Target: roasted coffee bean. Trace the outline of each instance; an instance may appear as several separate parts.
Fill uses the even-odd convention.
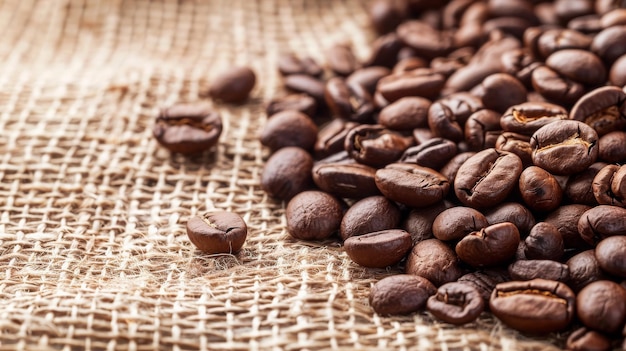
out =
[[[450,208],[454,205],[448,201],[445,200],[428,207],[411,210],[408,215],[403,221],[400,227],[411,234],[414,244],[416,243],[433,237],[432,230],[433,221],[438,215],[446,209]]]
[[[308,116],[300,112],[292,110],[287,110],[274,115],[269,118],[263,129],[259,138],[262,145],[269,147],[271,151],[275,151],[283,147],[290,146],[296,146],[306,150],[312,150],[317,138],[318,128]]]
[[[322,191],[312,190],[300,192],[288,202],[285,212],[288,233],[294,238],[304,240],[323,240],[329,238],[338,231],[343,214],[343,205],[341,201],[335,197]]]
[[[192,154],[202,152],[209,149],[217,144],[222,131],[222,120],[220,114],[212,110],[207,105],[193,104],[178,104],[162,110],[156,120],[153,129],[153,134],[158,143],[172,152],[184,154]]]
[[[500,134],[496,140],[495,149],[502,152],[509,152],[514,154],[518,156],[522,162],[523,166],[526,167],[532,165],[532,150],[530,146],[530,136],[516,133],[508,132],[504,132]]]
[[[582,214],[578,222],[578,230],[582,238],[588,243],[595,246],[601,240],[610,236],[619,235],[626,235],[626,208],[607,205],[599,205],[588,210]]]
[[[492,293],[490,300],[490,308],[493,314],[505,324],[512,328],[526,333],[541,334],[564,330],[571,322],[574,316],[576,297],[569,287],[560,282],[541,279],[536,279],[528,281],[514,281],[498,284]]]
[[[355,84],[362,86],[370,95],[374,94],[379,80],[391,73],[389,68],[381,66],[373,66],[369,67],[365,67],[355,71],[346,78],[346,82],[348,86]]]
[[[414,49],[418,56],[429,59],[439,56],[444,56],[454,48],[452,36],[445,32],[439,31],[435,29],[426,23],[418,20],[409,20],[399,25],[396,32],[401,40],[408,46]]]
[[[299,57],[292,53],[288,53],[280,56],[278,60],[278,69],[280,73],[284,76],[294,75],[308,75],[314,77],[320,77],[323,73],[323,69],[313,58],[309,57]]]
[[[621,331],[626,320],[626,291],[623,287],[616,283],[608,280],[600,280],[591,283],[583,288],[578,294],[576,298],[576,313],[581,322],[587,327],[591,329],[606,333],[616,333]]]
[[[594,5],[593,1],[585,0],[556,0],[554,3],[554,10],[556,15],[562,23],[567,23],[573,19],[579,17],[591,14],[594,12]]]
[[[603,135],[626,126],[626,93],[618,87],[605,86],[591,91],[583,96],[572,108],[570,115],[571,119],[583,122],[592,127],[599,135]]]
[[[313,180],[318,187],[322,190],[342,198],[357,199],[380,194],[375,182],[375,177],[376,169],[369,166],[357,163],[333,162],[328,163],[320,163],[313,166]]]
[[[581,204],[570,204],[568,205],[561,206],[547,216],[544,220],[544,222],[554,225],[561,235],[565,249],[577,249],[577,250],[589,248],[589,244],[584,241],[578,232],[578,221],[584,212],[591,208],[589,206]]]
[[[480,99],[468,93],[456,93],[436,101],[430,106],[428,116],[428,125],[434,135],[448,139],[457,142],[463,139],[464,135],[464,131],[463,127],[469,117],[477,111],[483,109],[483,105]]]
[[[269,196],[284,200],[288,200],[297,194],[310,188],[313,184],[312,175],[313,160],[309,153],[303,149],[296,147],[285,147],[280,149],[270,156],[265,165],[261,177],[261,187]]]
[[[598,158],[603,161],[610,163],[623,163],[626,159],[626,132],[622,131],[613,131],[601,136],[598,142],[599,153]]]
[[[597,142],[598,136],[594,129],[582,122],[570,120],[564,120],[558,123],[552,123],[545,126],[536,131],[531,138],[532,158],[534,164],[555,175],[568,175],[580,172],[587,168],[596,161],[598,153]]]
[[[567,350],[576,351],[588,351],[592,350],[597,351],[609,351],[611,348],[611,342],[606,336],[596,331],[583,327],[581,327],[569,335],[566,344]]]
[[[456,281],[463,273],[459,265],[458,259],[453,250],[437,239],[429,239],[416,243],[407,259],[405,270],[407,274],[412,274],[426,278],[436,286],[440,286],[447,283]]]
[[[453,157],[457,154],[457,147],[454,142],[441,138],[433,138],[420,144],[409,148],[405,150],[400,159],[400,162],[409,163],[414,163],[424,167],[435,169],[439,169]]]
[[[503,114],[500,120],[500,124],[503,130],[509,132],[513,132],[530,136],[540,128],[550,123],[561,120],[568,119],[568,113],[566,109],[558,105],[549,103],[529,102],[524,103],[512,106]]]
[[[398,73],[394,73],[383,78],[378,82],[377,89],[384,98],[390,102],[394,102],[404,97],[411,96],[417,96],[432,100],[438,96],[445,83],[445,76],[428,68],[418,68],[410,71]]]
[[[560,74],[572,80],[588,86],[597,86],[606,82],[606,70],[600,58],[591,52],[577,49],[566,49],[555,52],[546,59],[546,65]]]
[[[611,165],[607,165],[598,171],[592,182],[592,188],[594,196],[598,203],[602,205],[610,205],[622,207],[626,207],[626,165],[619,166],[612,164]]]
[[[569,270],[569,279],[567,284],[575,291],[577,292],[586,286],[595,281],[606,279],[606,275],[601,269],[595,255],[594,250],[585,250],[571,257],[566,263]]]
[[[457,197],[461,202],[467,206],[477,208],[485,208],[495,206],[502,202],[516,185],[519,177],[522,171],[522,163],[519,157],[511,153],[497,151],[491,148],[479,152],[467,160],[460,168],[457,174],[454,184],[454,190]]]
[[[440,73],[447,77],[454,73],[457,70],[465,66],[468,63],[461,57],[440,57],[432,60],[430,66],[435,72]]]
[[[346,239],[343,246],[346,253],[353,261],[361,266],[371,268],[384,268],[395,264],[404,258],[412,246],[412,242],[410,234],[403,230],[397,229],[389,229],[356,236],[352,236]]]
[[[498,265],[506,262],[514,256],[520,241],[520,235],[518,230],[513,223],[507,222],[491,225],[469,234],[459,241],[455,249],[458,256],[462,261],[474,267],[489,267]]]
[[[246,100],[256,84],[256,76],[253,70],[248,67],[242,66],[237,67],[231,67],[213,78],[209,90],[209,95],[214,99],[229,103],[240,103]]]
[[[341,222],[340,229],[340,236],[344,241],[351,237],[390,229],[394,229],[398,227],[401,219],[401,212],[397,205],[383,196],[370,196],[362,199],[356,202],[346,211]]]
[[[291,74],[284,79],[284,84],[287,89],[297,93],[301,93],[305,94],[314,98],[319,107],[325,106],[325,86],[324,82],[312,76],[304,74]]]
[[[527,92],[525,86],[513,76],[505,73],[495,73],[485,78],[481,85],[482,96],[481,96],[483,104],[485,108],[494,110],[500,113],[504,113],[510,106],[520,104],[526,101]]]
[[[399,59],[399,61],[393,66],[392,73],[396,74],[401,73],[407,72],[415,70],[419,68],[428,68],[429,66],[428,62],[422,58],[416,57],[406,57],[408,58]],[[441,73],[434,70],[433,71],[437,73]]]
[[[476,112],[471,115],[466,122],[464,128],[465,141],[466,141],[471,150],[480,150],[495,147],[497,139],[502,132],[500,125],[501,114],[495,111],[487,109],[483,109]]]
[[[563,192],[559,184],[553,175],[539,167],[535,166],[531,166],[523,170],[519,178],[519,190],[524,201],[527,206],[534,211],[547,212],[556,209],[560,204],[563,196]]]
[[[266,105],[266,112],[269,117],[280,112],[288,110],[294,110],[303,113],[312,118],[314,118],[317,110],[317,103],[313,98],[305,94],[290,94],[283,97],[273,99]]]
[[[316,158],[324,158],[342,151],[344,151],[345,138],[350,130],[358,125],[358,123],[338,118],[335,118],[319,129],[314,148]]]
[[[399,58],[398,57],[400,52],[403,47],[403,44],[395,32],[392,32],[375,39],[371,46],[371,50],[369,56],[364,63],[365,66],[382,66],[388,68],[393,68],[396,64]]]
[[[512,280],[530,280],[538,278],[563,282],[567,282],[569,278],[569,269],[567,265],[553,260],[519,260],[509,265],[508,270]]]
[[[404,151],[413,144],[413,140],[412,136],[408,136],[388,129],[380,125],[361,125],[351,129],[348,133],[344,141],[344,148],[354,159],[361,163],[375,167],[382,167],[399,159]]]
[[[626,53],[616,60],[611,67],[609,73],[609,80],[611,84],[621,87],[626,85]]]
[[[413,137],[416,142],[417,145],[421,144],[426,142],[434,137],[430,129],[426,128],[415,128],[412,132]]]
[[[531,230],[529,234],[525,239],[525,255],[528,259],[539,260],[552,260],[557,261],[564,255],[564,244],[562,236],[558,230],[554,225],[544,222],[538,222]]]
[[[512,76],[516,77],[527,89],[532,87],[531,81],[532,71],[536,68],[540,66],[540,64],[532,54],[526,49],[521,49],[521,48],[503,53],[501,60],[502,70]]]
[[[438,215],[434,220],[432,226],[433,235],[439,240],[446,241],[460,240],[467,235],[473,232],[478,231],[490,225],[484,215],[476,210],[468,207],[457,206],[445,210]]]
[[[470,285],[457,282],[445,284],[439,287],[436,294],[432,296],[428,299],[426,307],[429,312],[438,319],[451,324],[458,325],[469,323],[477,319],[484,309],[484,302],[478,290]]]
[[[432,295],[436,293],[436,288],[431,282],[424,278],[419,276],[407,274],[396,274],[382,279],[371,287],[369,298],[369,304],[377,314],[384,315],[404,315],[413,313],[424,309],[428,298]]]
[[[225,211],[210,211],[198,216],[191,217],[187,222],[186,226],[187,234],[191,242],[200,250],[205,253],[212,254],[231,254],[240,251],[245,242],[247,235],[247,226],[243,219],[238,215],[234,213]]]
[[[368,9],[370,20],[376,31],[380,34],[384,34],[395,30],[398,24],[404,21],[409,16],[408,6],[407,2],[402,0],[379,0],[371,3]]]
[[[497,269],[482,269],[484,270],[475,271],[464,275],[459,278],[457,282],[460,283],[472,286],[479,292],[484,302],[486,309],[488,306],[491,294],[496,285],[510,280],[507,270]]]
[[[612,26],[605,29],[595,36],[591,44],[591,50],[601,58],[609,66],[622,55],[626,54],[626,48],[623,44],[626,40],[626,25],[620,25],[618,26]]]
[[[549,29],[543,32],[537,39],[537,47],[540,54],[544,59],[548,57],[552,54],[560,50],[569,49],[576,49],[587,50],[591,44],[592,38],[582,33],[571,29],[555,28],[553,29]]]
[[[450,186],[446,178],[435,170],[417,165],[413,164],[393,163],[381,169],[377,170],[375,177],[376,184],[383,195],[392,200],[413,207],[426,207],[434,204],[442,200],[449,192]]]
[[[601,269],[616,277],[626,278],[626,236],[611,236],[599,242],[595,250],[595,255]]]
[[[567,25],[568,29],[574,30],[584,34],[591,35],[595,35],[603,29],[600,16],[596,14],[591,14],[572,19]]]
[[[564,193],[566,198],[573,203],[582,204],[590,206],[594,206],[598,204],[593,191],[592,184],[595,177],[600,170],[608,164],[602,162],[595,162],[582,172],[571,175],[567,181]]]
[[[564,76],[547,66],[539,66],[534,69],[531,76],[531,83],[534,89],[545,98],[560,104],[571,106],[581,97],[586,93],[586,87],[581,83],[575,81]]]
[[[440,173],[447,178],[452,188],[454,186],[454,182],[457,173],[459,169],[464,162],[471,157],[477,153],[474,152],[463,152],[458,154],[451,159],[440,169]]]
[[[489,224],[492,225],[505,222],[510,222],[514,224],[522,235],[526,236],[535,225],[536,221],[532,213],[526,207],[519,203],[513,202],[506,202],[484,211],[484,214]]]
[[[332,46],[325,51],[325,55],[328,67],[332,72],[339,76],[347,76],[349,75],[359,68],[359,64],[350,46],[342,44],[338,44]]]
[[[390,129],[397,130],[411,130],[413,129],[427,126],[428,115],[428,111],[431,104],[430,100],[420,97],[404,97],[387,106],[380,111],[378,118],[378,123]]]
[[[326,103],[332,112],[338,117],[359,122],[371,122],[375,109],[371,95],[367,92],[363,86],[357,84],[353,85],[348,85],[343,78],[335,77],[328,80],[326,84],[324,93]]]

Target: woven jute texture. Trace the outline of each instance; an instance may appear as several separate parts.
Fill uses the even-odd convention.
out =
[[[424,313],[406,317],[379,317],[370,310],[367,299],[371,284],[397,270],[366,270],[351,262],[337,242],[307,243],[290,239],[285,229],[284,204],[267,197],[258,184],[267,154],[256,138],[266,120],[263,103],[284,91],[275,65],[280,52],[297,51],[323,61],[322,50],[339,41],[351,42],[358,56],[365,56],[374,34],[369,27],[365,3],[359,1],[259,0],[167,1],[5,0],[0,7],[0,349],[127,350],[384,349],[449,350],[556,349],[558,336],[534,340],[508,329],[486,314],[477,322],[461,328],[437,322]],[[173,156],[152,139],[151,128],[159,108],[175,103],[204,100],[212,104],[224,117],[224,131],[215,150],[196,157]],[[212,209],[221,209],[239,213],[249,225],[249,235],[243,250],[236,255],[208,256],[197,251],[186,237],[185,224],[190,216]],[[227,66],[247,64],[257,72],[258,83],[246,105],[235,106],[215,103],[204,97],[212,77]]]

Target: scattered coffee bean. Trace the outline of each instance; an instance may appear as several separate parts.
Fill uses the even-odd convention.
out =
[[[567,339],[566,346],[568,350],[577,351],[597,350],[598,351],[607,351],[611,349],[611,343],[608,338],[599,332],[583,327],[574,331]]]
[[[156,140],[163,146],[172,152],[177,152],[183,154],[192,154],[205,151],[216,145],[222,132],[222,120],[220,115],[205,105],[195,104],[178,104],[162,110],[156,120],[153,129],[153,134]]]
[[[291,146],[282,148],[275,152],[266,162],[261,177],[261,186],[264,191],[271,196],[283,200],[288,200],[299,193],[306,190],[310,189],[313,183],[312,178],[312,174],[313,160],[309,153],[298,147]]]
[[[599,265],[602,270],[616,277],[626,278],[626,236],[613,236],[605,239],[598,243],[595,249],[595,255]]]
[[[623,287],[616,283],[608,280],[599,280],[589,284],[582,289],[576,297],[576,313],[581,322],[586,326],[591,329],[610,334],[621,331],[626,319],[626,291]]]
[[[344,241],[351,237],[384,230],[394,229],[398,227],[401,217],[401,212],[397,205],[383,196],[370,196],[356,202],[346,211],[341,222],[340,231],[340,236]]]
[[[427,239],[415,244],[408,257],[405,269],[406,273],[423,277],[427,279],[437,286],[456,281],[463,273],[458,263],[458,259],[453,250],[437,239]]]
[[[214,99],[229,103],[240,103],[246,100],[256,84],[256,76],[253,70],[247,67],[242,66],[240,67],[232,67],[214,77],[209,89],[209,95]]]
[[[320,240],[327,239],[338,231],[343,213],[343,205],[340,200],[326,193],[319,191],[312,190],[300,192],[291,199],[287,205],[285,215],[289,234],[296,239],[309,240]]]
[[[451,324],[460,325],[472,322],[484,311],[484,302],[478,290],[470,285],[457,282],[445,284],[439,287],[436,294],[430,297],[427,302],[427,310],[437,318],[443,321]]]
[[[563,282],[567,283],[569,279],[569,269],[567,265],[553,260],[517,260],[508,267],[509,274],[512,280],[530,280],[538,278]]]
[[[456,246],[455,250],[459,258],[464,262],[474,267],[489,267],[499,265],[507,262],[514,256],[520,241],[520,235],[518,230],[515,225],[509,222],[505,222],[492,225],[471,233],[461,239]]]
[[[303,113],[292,110],[287,110],[270,116],[261,133],[259,139],[262,144],[270,148],[270,150],[275,151],[283,147],[292,146],[300,147],[305,150],[312,150],[317,138],[318,128],[309,117]]]
[[[410,314],[424,309],[428,298],[436,293],[436,288],[431,282],[424,278],[419,276],[407,274],[397,274],[382,279],[372,286],[370,292],[369,299],[369,303],[375,312],[381,315],[399,315]]]
[[[205,253],[212,254],[230,254],[238,252],[243,246],[247,236],[247,226],[243,219],[238,215],[234,213],[225,211],[209,211],[200,216],[191,217],[187,222],[186,228],[189,239],[198,249]]]
[[[396,229],[391,229],[387,230],[379,231],[356,236],[351,236],[344,241],[344,249],[347,255],[356,263],[364,267],[373,268],[382,268],[396,264],[405,256],[412,246],[412,242],[410,234],[404,230]]]

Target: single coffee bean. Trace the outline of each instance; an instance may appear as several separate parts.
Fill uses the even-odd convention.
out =
[[[619,235],[626,235],[626,208],[607,205],[599,205],[588,210],[582,214],[578,222],[578,230],[582,238],[591,245],[595,245],[602,240],[610,236]]]
[[[433,237],[432,230],[432,225],[435,218],[446,209],[453,207],[452,203],[444,200],[436,203],[431,206],[423,208],[411,210],[408,215],[401,224],[401,228],[405,230],[411,234],[414,244],[416,243]]]
[[[575,18],[591,14],[594,12],[594,5],[593,1],[583,0],[564,0],[558,0],[554,2],[554,10],[556,15],[561,23],[567,23]]]
[[[530,146],[530,136],[516,133],[508,132],[504,132],[498,136],[495,145],[495,150],[502,152],[509,152],[514,154],[518,156],[522,162],[523,166],[526,167],[532,165],[532,150]]]
[[[414,49],[419,57],[432,58],[440,56],[444,56],[453,49],[453,43],[452,36],[445,32],[439,31],[435,29],[426,23],[418,20],[409,20],[399,25],[396,32],[401,40],[408,46]]]
[[[408,274],[412,274],[426,278],[436,286],[440,286],[447,283],[456,281],[463,273],[459,265],[458,259],[453,250],[437,239],[429,239],[416,243],[408,256],[405,271]]]
[[[600,169],[594,178],[592,184],[592,188],[594,196],[598,203],[602,205],[609,205],[622,207],[626,207],[626,165],[618,166],[619,165],[610,164]]]
[[[585,250],[571,257],[566,263],[569,270],[569,279],[567,284],[575,291],[577,292],[586,286],[595,281],[606,279],[606,276],[600,267],[595,255],[594,250]]]
[[[355,71],[346,78],[346,83],[350,86],[356,84],[362,86],[371,96],[375,93],[377,84],[379,80],[391,73],[390,69],[386,67],[380,66],[372,66],[359,69]]]
[[[372,167],[354,162],[350,163],[336,162],[324,163],[320,163],[313,166],[313,180],[318,187],[324,191],[342,198],[357,199],[380,194],[375,182],[375,177],[376,169]]]
[[[209,95],[214,99],[229,103],[240,103],[246,100],[254,87],[256,82],[256,76],[253,70],[248,67],[242,66],[238,67],[233,67],[228,69],[215,77],[214,77],[209,89]]]
[[[618,284],[612,281],[606,280],[600,280],[591,283],[583,288],[578,294],[576,298],[576,313],[581,322],[587,327],[594,330],[605,333],[616,333],[621,331],[626,319],[626,290]]]
[[[444,241],[460,240],[467,235],[473,232],[478,231],[490,225],[484,215],[476,210],[469,207],[458,206],[442,211],[434,220],[432,226],[433,235],[438,239]]]
[[[569,29],[574,30],[587,35],[595,35],[603,29],[600,16],[596,14],[590,14],[584,16],[578,17],[571,20],[567,25]]]
[[[457,154],[457,147],[454,142],[441,138],[431,138],[431,139],[420,144],[406,149],[400,158],[400,162],[409,163],[414,163],[426,167],[434,169],[439,169],[453,157]]]
[[[186,228],[189,239],[198,249],[205,253],[212,254],[230,254],[238,252],[243,246],[247,236],[247,226],[243,219],[238,215],[234,213],[225,211],[209,211],[200,216],[191,217],[187,222]]]
[[[455,179],[459,169],[464,162],[471,157],[477,153],[474,152],[463,152],[458,154],[451,159],[440,169],[440,173],[447,178],[449,182],[451,187],[453,188]]]
[[[309,75],[303,74],[291,74],[284,79],[284,85],[289,90],[298,93],[302,93],[314,98],[319,108],[325,105],[325,83],[319,79]]]
[[[372,286],[370,291],[369,302],[375,312],[380,315],[404,315],[413,313],[424,309],[428,298],[432,295],[436,293],[436,288],[431,282],[424,278],[419,276],[407,274],[396,274],[382,279]]]
[[[309,153],[303,149],[296,147],[285,147],[280,149],[270,156],[266,163],[261,176],[261,187],[269,196],[284,200],[288,200],[297,194],[310,188],[313,184],[312,175],[313,160]]]
[[[484,302],[478,290],[470,285],[457,282],[445,284],[439,287],[436,294],[432,296],[428,299],[426,307],[429,312],[438,319],[451,324],[460,325],[472,322],[477,319],[484,309]]]
[[[259,138],[262,145],[269,147],[271,151],[275,151],[283,147],[290,146],[296,146],[306,150],[312,150],[317,138],[318,129],[314,122],[306,115],[300,112],[292,110],[286,110],[270,117],[264,127]]]
[[[519,178],[519,190],[524,201],[527,206],[534,211],[545,212],[555,210],[560,204],[563,196],[563,192],[557,180],[553,175],[539,167],[535,166],[531,166],[523,170]]]
[[[535,132],[531,138],[532,158],[534,164],[555,175],[568,175],[580,172],[587,168],[596,161],[598,153],[597,142],[598,136],[594,129],[587,125],[581,122],[572,120],[564,120],[557,123],[551,123],[541,128]]]
[[[626,126],[626,104],[623,103],[626,101],[626,93],[618,87],[607,86],[592,90],[580,98],[575,105],[571,108],[570,118],[584,123],[591,126],[599,135],[603,135],[615,130],[621,129]]]
[[[565,197],[571,201],[572,203],[583,204],[590,206],[594,206],[598,204],[593,191],[592,186],[593,181],[598,172],[607,164],[603,162],[595,162],[582,172],[571,175],[568,180],[564,191]]]
[[[626,9],[620,7],[619,1],[609,0],[599,0],[596,5],[596,12],[601,15],[601,24],[603,28],[606,28],[618,25],[622,25],[626,24]],[[610,6],[603,7],[606,3]]]
[[[332,72],[339,76],[347,76],[349,75],[359,68],[359,64],[350,46],[342,44],[338,44],[332,46],[324,52],[328,66]]]
[[[486,267],[495,266],[504,263],[509,260],[514,256],[520,241],[520,235],[518,230],[515,225],[509,222],[504,222],[483,228],[479,231],[472,232],[459,241],[455,249],[458,256],[462,261],[474,267]]]
[[[356,236],[352,236],[346,239],[343,246],[346,253],[353,261],[361,266],[371,268],[384,268],[395,264],[404,258],[412,246],[412,242],[410,234],[405,231],[398,229],[389,229]]]
[[[413,207],[426,207],[434,204],[442,200],[449,192],[450,186],[446,178],[435,170],[417,165],[413,164],[393,163],[381,169],[377,170],[375,177],[376,185],[384,196],[394,201]]]
[[[525,87],[521,82],[511,75],[504,73],[495,73],[485,78],[482,83],[481,86],[483,93],[481,97],[485,108],[494,110],[500,113],[504,113],[510,106],[520,104],[526,101],[527,92]]]
[[[323,240],[329,238],[338,231],[343,214],[343,205],[341,201],[335,197],[322,191],[312,190],[301,192],[294,196],[288,203],[285,212],[288,233],[294,238],[304,240]]]
[[[604,335],[596,331],[583,327],[581,327],[573,332],[568,338],[566,344],[567,350],[578,351],[587,351],[591,350],[598,351],[609,351],[611,348],[611,341]]]
[[[497,151],[491,148],[479,152],[467,160],[459,169],[454,184],[454,190],[457,197],[461,202],[467,206],[477,208],[485,208],[494,206],[502,202],[508,195],[515,186],[522,171],[522,163],[519,157],[511,153]]]
[[[411,130],[413,129],[427,126],[428,112],[431,102],[427,99],[420,97],[404,97],[387,106],[380,111],[378,118],[378,123],[390,129],[397,130]]]
[[[382,167],[399,159],[403,152],[414,143],[411,135],[404,135],[398,132],[387,129],[380,125],[361,125],[351,129],[348,133],[344,141],[344,148],[354,159],[361,163],[374,167]]]
[[[517,228],[521,235],[526,236],[535,225],[536,221],[530,210],[521,204],[516,202],[506,202],[491,208],[484,211],[484,214],[489,224],[492,225],[505,222],[512,222]]]
[[[278,60],[278,69],[280,73],[284,76],[294,75],[306,75],[314,77],[320,77],[323,73],[323,69],[313,58],[309,57],[299,57],[292,53],[288,53],[280,56]]]
[[[222,120],[220,115],[216,112],[211,110],[208,106],[196,104],[178,104],[162,110],[156,120],[153,129],[153,134],[158,143],[172,152],[177,152],[183,154],[192,154],[202,152],[209,149],[217,144],[222,131]]]
[[[549,29],[544,32],[538,37],[537,42],[538,49],[542,58],[547,58],[552,54],[560,50],[569,49],[576,49],[587,50],[591,44],[592,38],[576,30],[559,28]]]
[[[611,26],[603,30],[594,37],[590,47],[592,52],[596,54],[608,65],[610,65],[622,55],[626,54],[626,48],[623,44],[626,40],[626,25]]]
[[[509,132],[513,132],[530,136],[540,128],[550,123],[561,120],[568,119],[568,113],[566,109],[556,104],[535,102],[526,102],[524,103],[512,106],[503,114],[500,120],[500,124],[503,130]]]
[[[622,131],[613,131],[601,136],[598,142],[598,147],[599,153],[598,158],[603,161],[610,163],[623,163],[626,159],[626,132]]]
[[[371,95],[367,92],[363,86],[357,84],[349,86],[343,78],[333,77],[326,82],[325,91],[325,100],[332,113],[338,117],[359,122],[368,122],[372,120],[375,109]]]
[[[470,116],[477,111],[483,109],[483,105],[480,99],[468,93],[456,93],[436,101],[430,106],[428,114],[428,123],[429,127],[435,136],[442,137],[457,142],[464,138],[464,125]]]
[[[319,129],[314,148],[316,158],[324,158],[332,155],[344,150],[345,139],[349,131],[358,125],[358,123],[339,118],[335,118]]]
[[[273,99],[266,105],[266,112],[269,117],[280,112],[288,110],[294,110],[305,114],[311,118],[314,118],[317,110],[317,103],[313,98],[305,94],[290,94],[283,97]]]
[[[400,222],[401,216],[401,211],[395,203],[382,196],[371,196],[362,199],[356,202],[346,211],[341,222],[340,229],[340,235],[343,241],[353,236],[359,236],[364,234],[397,228]]]
[[[445,76],[428,68],[419,68],[410,71],[399,73],[394,73],[383,78],[378,83],[377,90],[384,98],[390,102],[394,102],[404,97],[411,96],[417,96],[432,100],[438,96],[445,83]]]
[[[484,269],[471,272],[460,277],[457,282],[460,283],[472,286],[479,292],[486,308],[490,307],[488,306],[491,294],[496,285],[510,280],[510,276],[506,270],[498,269]]]
[[[552,260],[557,261],[564,255],[564,246],[563,239],[559,231],[554,225],[544,222],[538,222],[531,230],[529,234],[525,239],[525,255],[528,259],[539,260]]]
[[[626,86],[626,54],[618,58],[613,64],[610,69],[609,74],[609,80],[612,85],[621,86]]]
[[[570,106],[574,104],[581,97],[586,93],[586,87],[581,83],[575,81],[564,76],[547,66],[539,66],[534,69],[531,76],[531,81],[533,88],[545,98],[559,104]]]
[[[364,66],[382,66],[388,68],[392,68],[397,63],[399,54],[403,46],[403,44],[395,32],[393,32],[376,38],[372,44],[369,56],[364,62]]]
[[[585,242],[579,234],[577,225],[580,218],[584,212],[591,208],[589,206],[581,204],[570,204],[568,205],[561,206],[549,214],[544,220],[544,222],[554,225],[561,235],[565,249],[586,249],[590,247],[588,243]]]
[[[595,256],[601,269],[614,276],[626,278],[626,236],[611,236],[599,242],[595,250]]]
[[[567,282],[569,278],[569,269],[567,265],[553,260],[519,260],[509,265],[508,270],[512,280],[530,280],[538,278],[556,281]]]
[[[505,324],[512,328],[525,333],[542,334],[563,330],[569,326],[574,316],[576,297],[569,287],[560,282],[541,279],[536,279],[528,281],[514,281],[498,284],[493,291],[490,300],[490,308],[493,314]]]
[[[403,22],[408,16],[409,14],[407,1],[391,0],[379,0],[371,3],[368,9],[368,15],[373,26],[377,33],[384,34],[395,30],[398,24]]]
[[[502,132],[500,128],[500,120],[501,114],[495,111],[487,109],[483,109],[472,114],[465,123],[464,130],[465,140],[471,150],[480,150],[495,147],[497,139]]]

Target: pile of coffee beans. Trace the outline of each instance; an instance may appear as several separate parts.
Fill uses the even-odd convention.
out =
[[[611,0],[375,0],[370,7],[371,22],[378,33],[368,58],[358,59],[348,43],[340,43],[327,48],[324,64],[300,54],[286,53],[277,64],[286,92],[267,103],[267,121],[259,139],[271,152],[262,172],[261,186],[271,197],[286,201],[287,230],[295,239],[324,240],[338,235],[348,256],[358,265],[374,268],[393,266],[401,273],[380,280],[371,288],[370,305],[380,315],[408,314],[426,310],[437,319],[454,324],[466,324],[487,310],[508,326],[527,334],[566,333],[568,350],[626,348],[626,27],[626,2]]]

